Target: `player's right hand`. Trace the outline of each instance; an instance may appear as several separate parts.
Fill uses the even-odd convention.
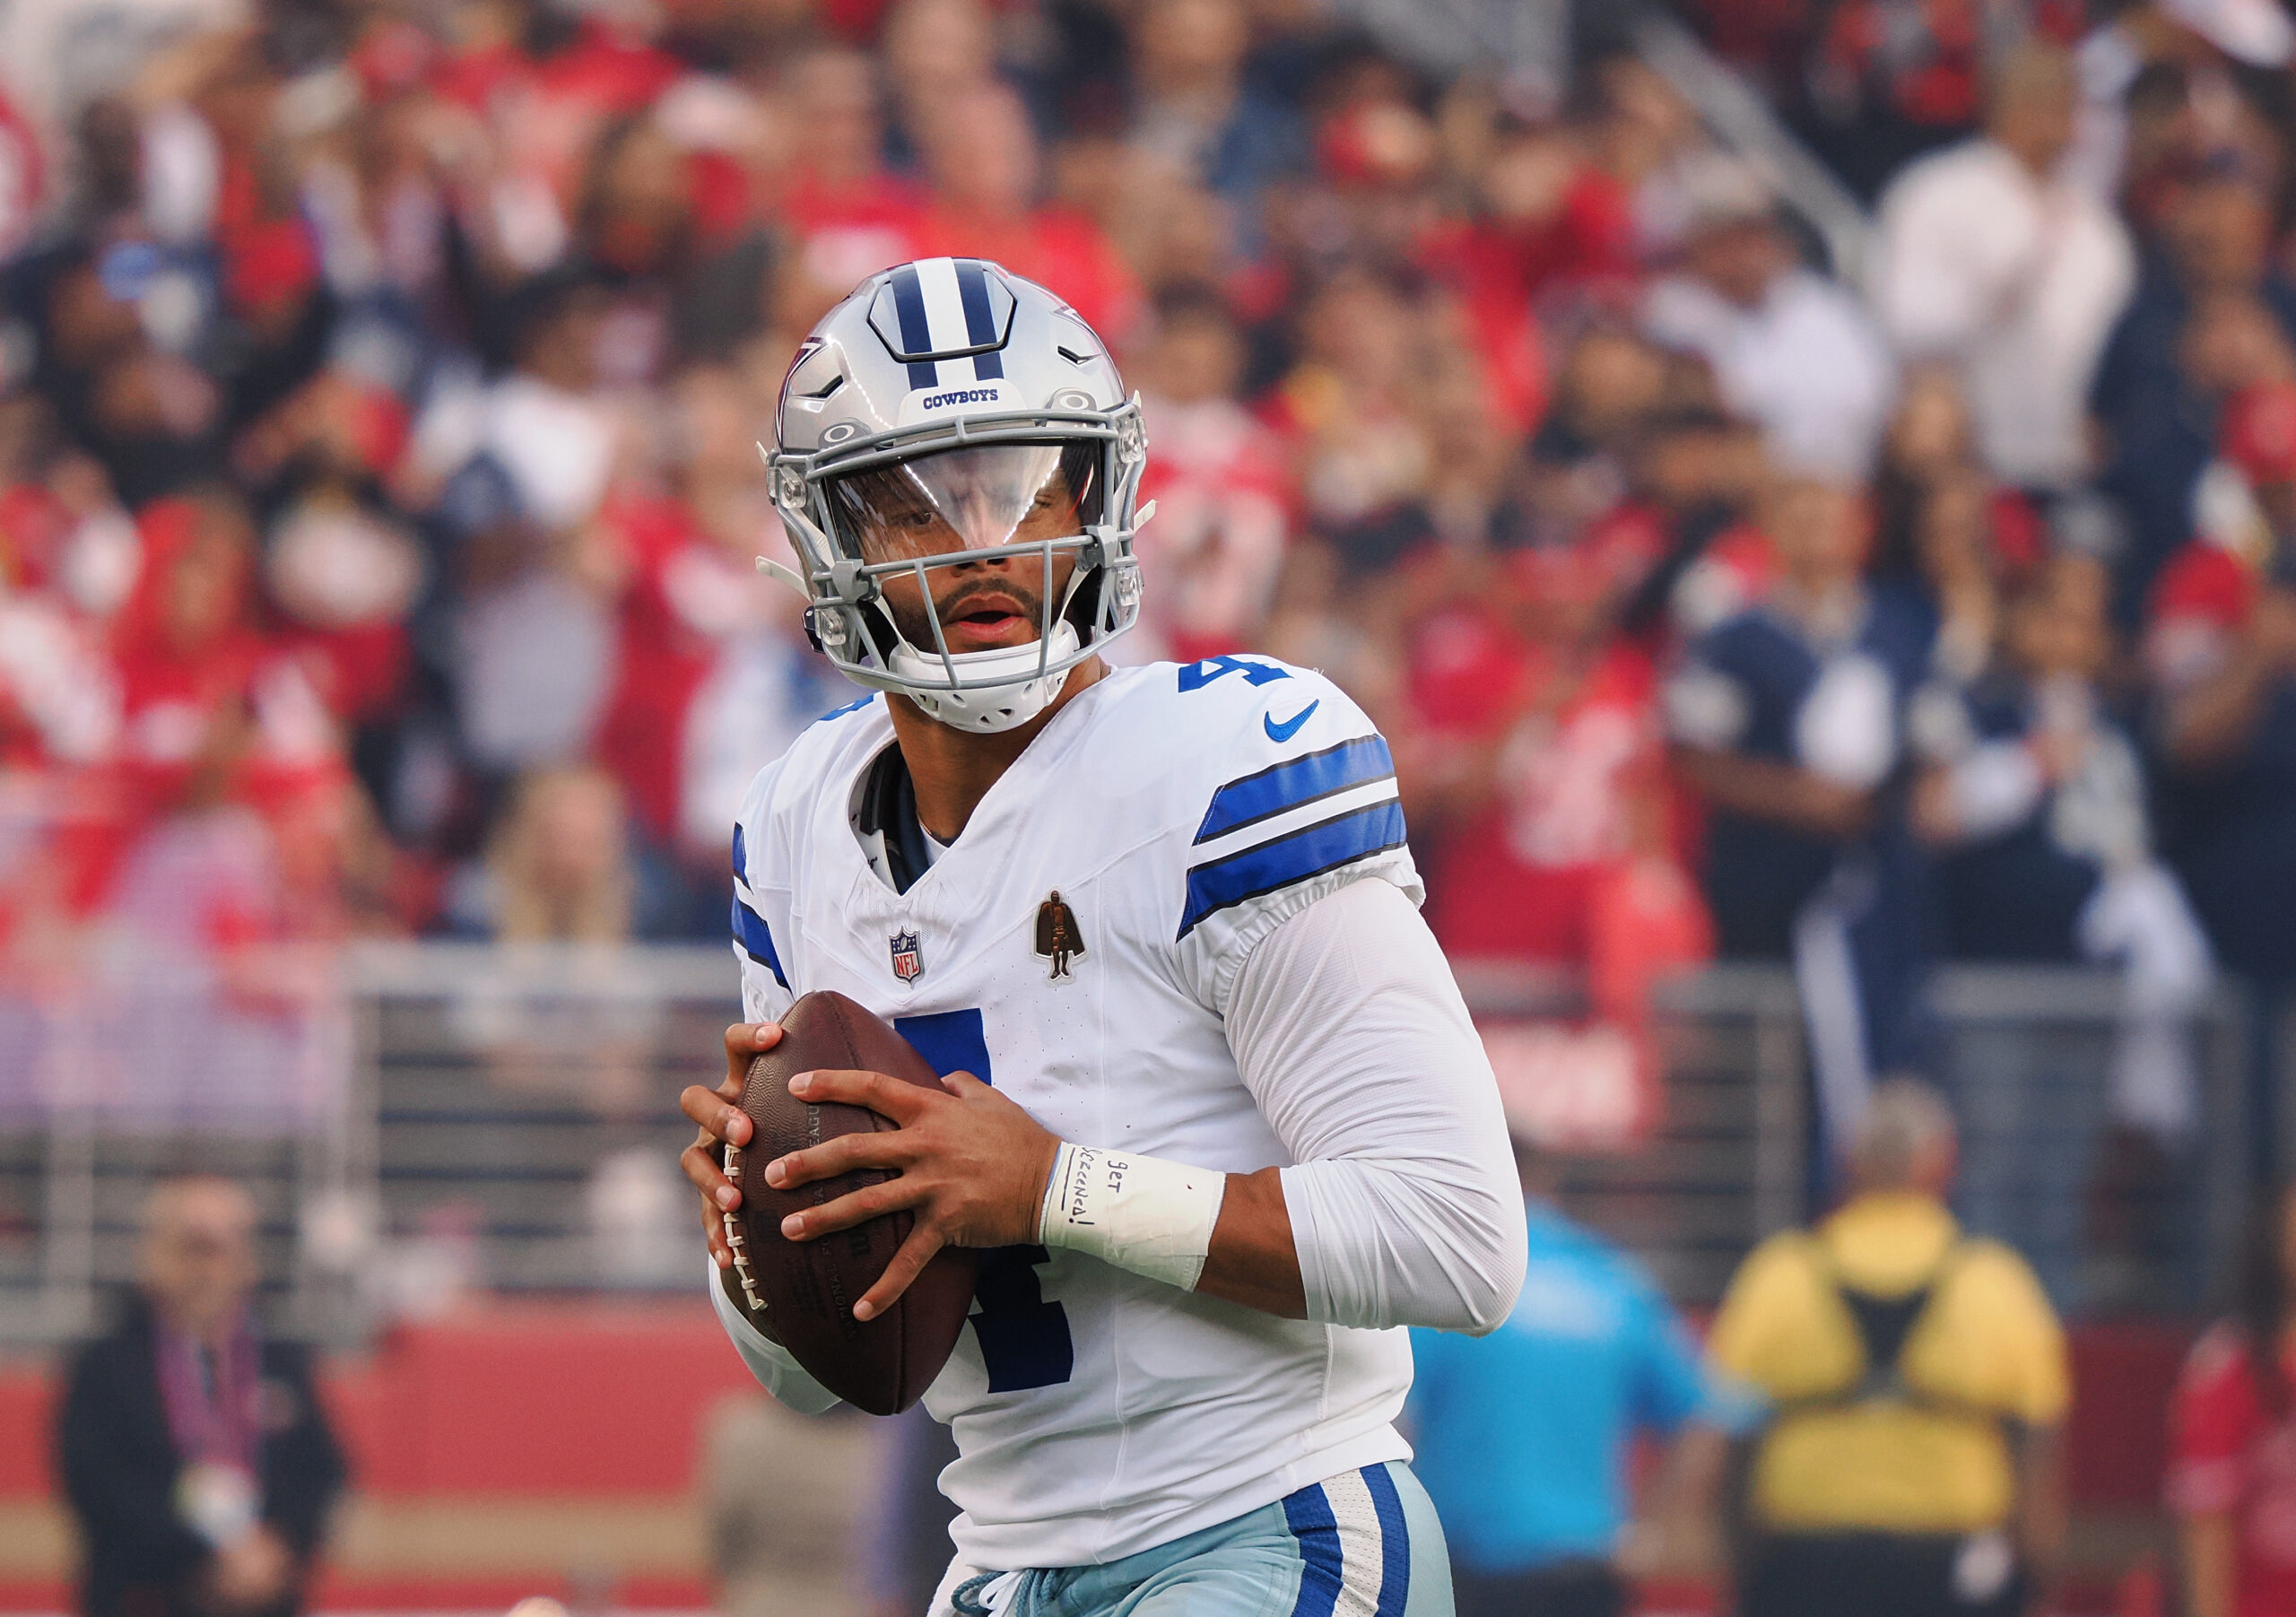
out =
[[[752,1060],[778,1042],[782,1029],[776,1022],[731,1024],[724,1033],[728,1076],[714,1090],[700,1084],[690,1085],[681,1093],[681,1110],[700,1127],[696,1141],[683,1152],[680,1163],[703,1199],[702,1222],[713,1262],[721,1269],[731,1267],[733,1256],[724,1239],[722,1214],[740,1205],[740,1191],[722,1173],[722,1146],[726,1144],[747,1145],[753,1126],[738,1104]]]

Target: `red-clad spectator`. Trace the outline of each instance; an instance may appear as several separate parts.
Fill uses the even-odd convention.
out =
[[[804,649],[796,621],[803,602],[755,569],[754,556],[762,543],[786,559],[786,541],[762,538],[770,516],[752,439],[756,404],[730,371],[699,366],[679,378],[678,421],[688,457],[677,470],[675,496],[622,494],[610,501],[601,518],[622,547],[628,581],[622,597],[614,691],[600,725],[596,753],[622,784],[632,819],[648,838],[715,877],[726,830],[752,778],[821,709],[795,666]]]
[[[244,513],[224,498],[154,501],[138,513],[144,558],[139,584],[114,627],[115,652],[123,690],[125,725],[121,756],[141,804],[156,814],[170,812],[196,797],[211,801],[222,795],[242,735],[247,691],[265,648],[251,622],[253,539]]]
[[[2170,1408],[2166,1503],[2179,1522],[2185,1612],[2191,1617],[2291,1617],[2296,1611],[2296,1412],[2292,1412],[2292,1268],[2296,1268],[2296,1200],[2284,1193],[2253,1219],[2240,1267],[2237,1314],[2204,1334],[2187,1359]]]
[[[1572,291],[1628,285],[1637,272],[1631,200],[1615,179],[1591,162],[1573,135],[1563,128],[1513,123],[1500,131],[1476,177],[1476,212],[1472,220],[1431,231],[1422,257],[1437,277],[1456,288],[1464,301],[1497,395],[1496,402],[1511,426],[1519,430],[1533,425],[1544,401],[1544,367],[1535,316],[1542,302]]]
[[[1648,992],[1657,977],[1702,961],[1711,952],[1711,930],[1694,886],[1668,852],[1663,746],[1655,709],[1656,674],[1647,654],[1608,631],[1620,596],[1605,558],[1586,549],[1520,552],[1510,564],[1509,621],[1456,608],[1422,629],[1413,688],[1413,728],[1447,733],[1457,746],[1448,824],[1428,860],[1428,920],[1448,954],[1468,974],[1546,965],[1584,974],[1591,1018],[1583,1027],[1513,1026],[1488,1034],[1504,1094],[1525,1115],[1551,1113],[1555,1085],[1605,1094],[1603,1137],[1577,1143],[1616,1146],[1648,1126],[1658,1112],[1660,1065],[1648,1031]],[[1423,765],[1429,736],[1421,733],[1410,751]]]
[[[395,715],[411,662],[405,620],[427,577],[423,556],[413,537],[386,513],[360,500],[350,483],[324,478],[310,483],[283,506],[270,526],[262,560],[267,596],[282,614],[280,646],[295,653],[331,711],[344,724],[376,722]]]
[[[1668,860],[1662,738],[1655,708],[1656,674],[1647,655],[1608,633],[1620,593],[1608,559],[1588,549],[1522,552],[1511,563],[1511,623],[1439,622],[1422,634],[1413,705],[1430,726],[1474,737],[1480,776],[1463,796],[1464,822],[1430,862],[1429,921],[1452,956],[1586,964],[1594,955],[1622,874],[1642,859]],[[1682,904],[1696,911],[1695,892],[1683,882]]]
[[[758,585],[754,567],[712,544],[683,505],[672,500],[628,497],[612,500],[603,516],[623,546],[631,582],[623,598],[616,691],[600,726],[597,752],[625,785],[633,818],[655,839],[666,842],[676,833],[686,716],[697,691],[711,673],[728,617],[746,617],[741,607]]]
[[[989,259],[1058,293],[1109,343],[1120,349],[1139,324],[1143,309],[1137,284],[1111,242],[1089,216],[1057,205],[1038,205],[1042,176],[1036,137],[1020,97],[1000,84],[987,83],[954,95],[935,125],[923,134],[924,155],[935,188],[935,205],[923,229],[932,252]]]
[[[1243,357],[1240,335],[1221,299],[1211,292],[1181,291],[1160,299],[1153,338],[1135,370],[1143,393],[1144,424],[1158,449],[1144,482],[1143,495],[1156,503],[1156,517],[1137,540],[1146,585],[1141,625],[1121,653],[1127,660],[1195,659],[1248,648],[1268,610],[1290,525],[1281,449],[1272,434],[1234,399]]]
[[[781,316],[784,325],[801,332],[861,279],[885,266],[924,255],[927,202],[917,188],[884,171],[881,161],[883,133],[877,70],[869,55],[855,49],[820,47],[801,56],[787,68],[783,81],[792,124],[798,132],[794,173],[784,202],[787,217],[796,240],[796,269],[804,289]]]

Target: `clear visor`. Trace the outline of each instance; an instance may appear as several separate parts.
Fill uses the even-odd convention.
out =
[[[1069,537],[1100,521],[1102,447],[1095,440],[1065,443],[997,444],[950,450],[831,479],[825,488],[834,536],[847,553],[873,565]]]

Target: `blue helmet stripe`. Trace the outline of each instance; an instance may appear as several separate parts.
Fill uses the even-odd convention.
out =
[[[969,346],[979,348],[999,341],[989,300],[986,269],[978,259],[960,258],[953,262],[966,326]],[[975,380],[998,379],[1004,376],[1000,352],[991,347],[973,357]]]
[[[1199,844],[1247,825],[1357,786],[1394,776],[1394,765],[1389,749],[1383,738],[1375,734],[1354,738],[1274,765],[1225,784],[1216,791],[1193,841]]]
[[[1317,823],[1250,848],[1225,859],[1196,867],[1188,873],[1185,908],[1176,943],[1214,912],[1324,874],[1371,855],[1405,845],[1405,819],[1399,802],[1389,799]]]
[[[892,273],[891,284],[904,355],[928,354],[934,351],[926,312],[917,268],[913,264],[901,265]],[[930,360],[907,360],[909,385],[911,390],[938,387],[937,366]]]

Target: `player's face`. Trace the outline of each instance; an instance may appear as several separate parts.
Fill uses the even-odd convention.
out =
[[[966,552],[1077,535],[1083,530],[1099,464],[1095,453],[1052,445],[996,445],[935,456],[841,481],[831,492],[843,526],[865,561],[872,565],[931,558],[961,558]],[[952,654],[1032,644],[1042,630],[1044,603],[1063,601],[1074,568],[1074,553],[1063,549],[1048,559],[1041,553],[949,560],[924,570],[933,618],[916,572],[891,573],[881,579],[886,604],[902,637],[928,654],[934,648],[933,617]]]

